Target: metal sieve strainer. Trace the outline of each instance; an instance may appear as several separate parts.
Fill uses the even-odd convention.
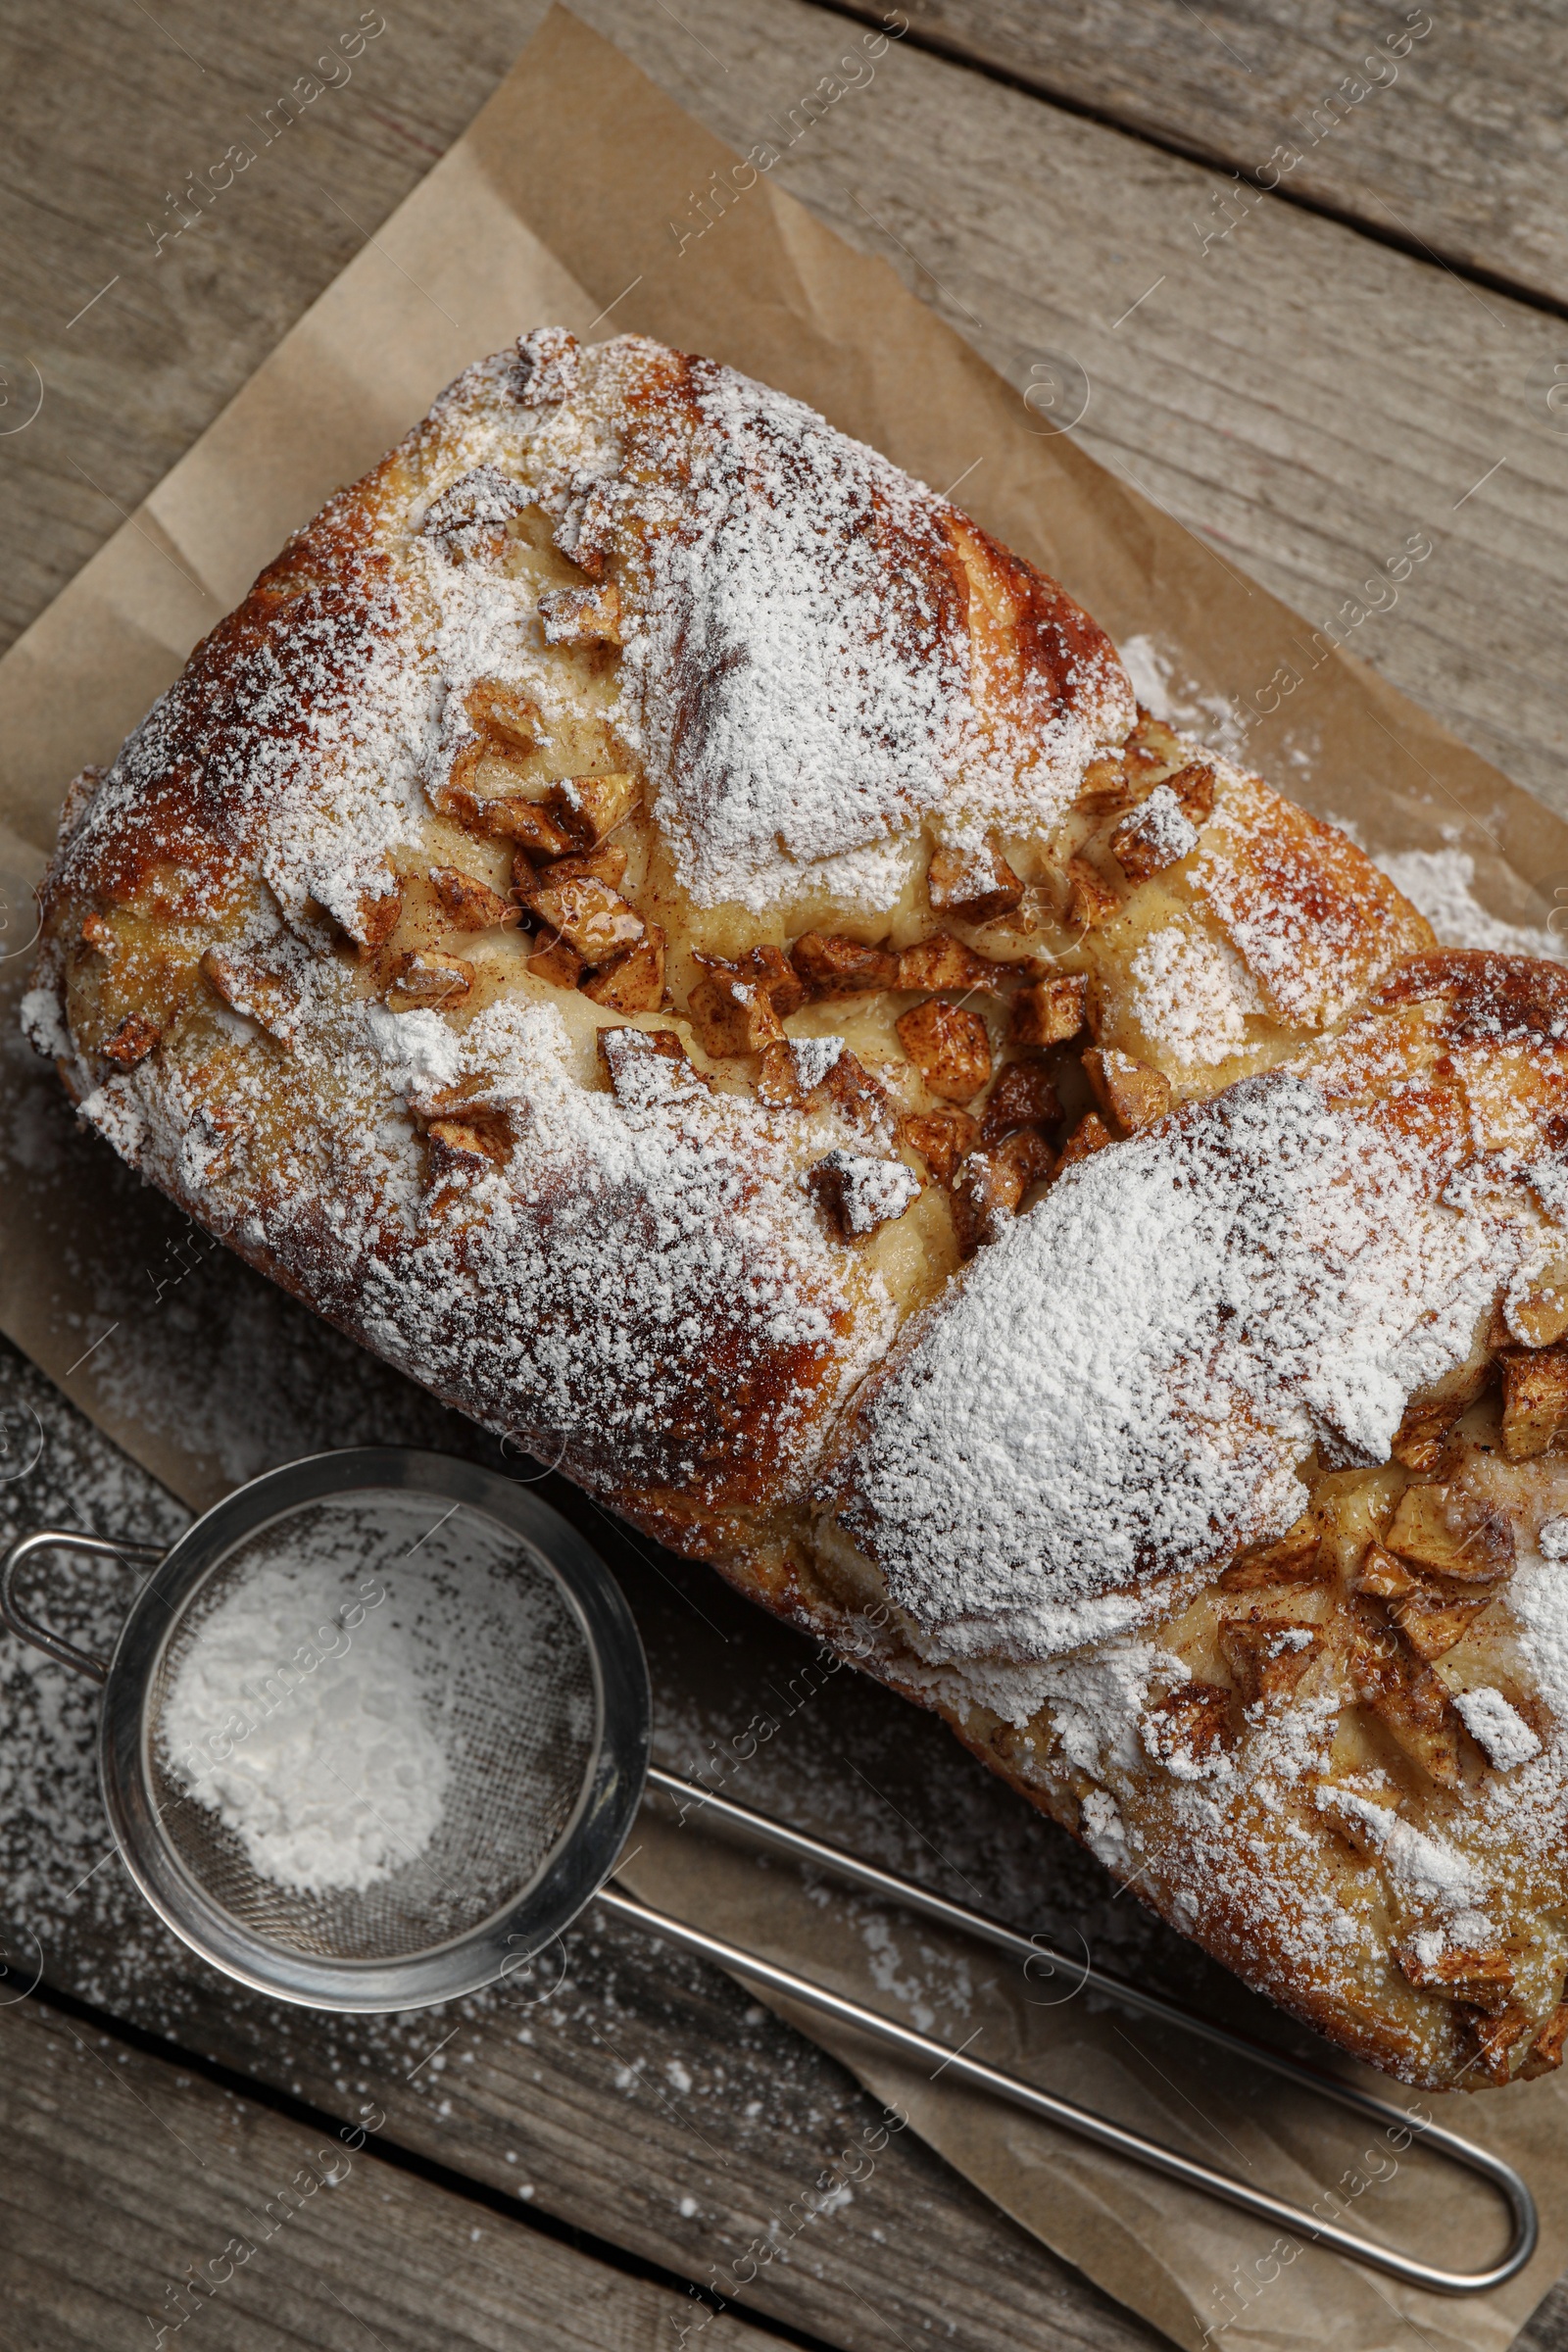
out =
[[[268,1474],[223,1499],[162,1556],[79,1535],[41,1530],[13,1545],[0,1569],[0,1611],[14,1631],[105,1686],[99,1747],[103,1794],[113,1833],[133,1880],[171,1927],[212,1963],[264,1991],[310,2005],[368,2012],[415,2007],[471,1992],[529,1960],[581,1909],[615,1859],[638,1808],[648,1760],[651,1695],[637,1634],[620,1592],[598,1557],[560,1517],[522,1488],[455,1459],[385,1447],[315,1456]],[[419,1710],[448,1767],[436,1829],[416,1850],[391,1822],[381,1841],[389,1864],[366,1886],[318,1891],[276,1883],[214,1807],[213,1783],[300,1686],[393,1618],[418,1664]],[[299,1561],[311,1570],[295,1625],[284,1610],[275,1653],[259,1652],[237,1708],[202,1726],[206,1740],[170,1738],[171,1705],[190,1658],[223,1630],[223,1611],[270,1568]],[[17,1598],[18,1572],[41,1550],[62,1548],[156,1561],[106,1664],[46,1630]]]
[[[1429,2291],[1469,2295],[1500,2285],[1528,2263],[1538,2238],[1535,2203],[1517,2172],[1483,2148],[1100,1971],[650,1764],[651,1690],[635,1623],[608,1568],[566,1522],[523,1488],[459,1460],[392,1447],[313,1456],[263,1476],[214,1507],[167,1554],[68,1531],[42,1530],[15,1542],[0,1563],[0,1616],[15,1634],[103,1685],[99,1765],[106,1810],[122,1859],[142,1893],[175,1933],[218,1969],[274,1997],[334,2011],[396,2011],[460,1997],[531,1966],[591,1900],[674,1943],[1112,2152],[1303,2238]],[[1506,2253],[1479,2272],[1448,2271],[1352,2232],[660,1911],[608,1885],[648,1786],[684,1797],[775,1849],[1185,2032],[1457,2163],[1501,2192],[1512,2222]],[[212,1778],[308,1676],[350,1647],[374,1610],[418,1663],[418,1712],[444,1762],[440,1808],[417,1838],[371,1809],[366,1826],[380,1857],[359,1886],[281,1885],[216,1809]],[[19,1572],[41,1552],[66,1549],[152,1565],[107,1664],[49,1630],[18,1596]],[[305,1562],[299,1644],[255,1665],[239,1708],[192,1742],[186,1669],[222,1642],[234,1600]]]

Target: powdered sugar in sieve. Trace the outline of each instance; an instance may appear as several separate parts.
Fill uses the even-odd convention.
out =
[[[258,1930],[305,1950],[353,1957],[429,1947],[497,1910],[535,1876],[571,1820],[596,1745],[594,1687],[589,1649],[553,1575],[505,1530],[473,1513],[443,1513],[427,1496],[364,1491],[309,1503],[261,1529],[233,1550],[182,1612],[164,1653],[150,1713],[154,1768],[163,1784],[165,1828],[190,1870],[226,1908]]]

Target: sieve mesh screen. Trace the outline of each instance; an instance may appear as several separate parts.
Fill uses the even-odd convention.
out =
[[[569,1832],[593,1771],[601,1738],[600,1703],[590,1642],[553,1569],[529,1544],[479,1510],[398,1489],[366,1489],[305,1503],[252,1534],[215,1565],[178,1613],[149,1685],[144,1722],[149,1785],[163,1835],[207,1896],[253,1934],[304,1954],[340,1962],[409,1959],[469,1932],[510,1905],[538,1876]],[[298,1706],[303,1678],[330,1675],[364,1620],[367,1592],[378,1592],[376,1634],[389,1627],[415,1662],[421,1715],[449,1765],[440,1815],[426,1843],[367,1886],[316,1888],[283,1885],[258,1867],[242,1837],[221,1819],[210,1774],[227,1740],[237,1751],[276,1707]],[[165,1720],[172,1692],[206,1629],[246,1583],[286,1562],[309,1564],[313,1591],[342,1592],[341,1612],[319,1635],[316,1611],[285,1657],[258,1662],[230,1712],[213,1726],[207,1747],[172,1752]]]

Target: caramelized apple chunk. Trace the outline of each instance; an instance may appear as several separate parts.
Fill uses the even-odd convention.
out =
[[[1536,1349],[1503,1349],[1499,1358],[1503,1381],[1502,1448],[1509,1461],[1529,1460],[1560,1446],[1568,1430],[1568,1348],[1554,1347]]]
[[[717,1059],[758,1054],[784,1039],[782,1025],[763,983],[743,977],[727,966],[707,972],[691,990],[687,1011],[705,1051]]]
[[[1565,2042],[1568,2038],[1568,2000],[1559,2003],[1536,2034],[1529,2054],[1520,2072],[1525,2079],[1533,2079],[1559,2068],[1562,2063]]]
[[[1370,1603],[1357,1600],[1352,1606],[1348,1664],[1356,1702],[1378,1717],[1398,1747],[1442,1788],[1452,1789],[1459,1786],[1458,1721],[1446,1689],[1425,1663],[1415,1656]]]
[[[627,852],[617,844],[607,842],[591,852],[562,856],[540,866],[519,848],[513,861],[513,893],[520,906],[532,911],[537,894],[546,884],[558,888],[568,881],[591,880],[604,884],[610,890],[618,893],[628,865]]]
[[[1404,1491],[1384,1539],[1386,1548],[1416,1568],[1467,1583],[1492,1583],[1508,1576],[1514,1564],[1515,1546],[1512,1527],[1502,1511],[1452,1485],[1412,1485]]]
[[[807,994],[815,999],[830,999],[896,987],[899,981],[900,958],[883,948],[871,947],[847,936],[809,932],[795,941],[790,957]]]
[[[552,787],[547,804],[559,826],[578,849],[593,848],[616,829],[633,813],[641,799],[641,783],[635,775],[623,771],[568,778]]]
[[[1354,1590],[1385,1599],[1402,1599],[1419,1590],[1418,1581],[1405,1565],[1376,1543],[1367,1545],[1355,1575]]]
[[[1403,1637],[1418,1655],[1428,1663],[1449,1652],[1466,1634],[1477,1617],[1490,1605],[1491,1594],[1462,1599],[1436,1590],[1423,1589],[1394,1602],[1393,1615]]]
[[[1316,1521],[1308,1517],[1274,1542],[1250,1547],[1219,1577],[1219,1588],[1227,1592],[1249,1591],[1277,1586],[1308,1586],[1331,1581],[1334,1573],[1332,1559],[1326,1554]]]
[[[960,848],[943,845],[933,850],[927,873],[928,896],[932,909],[977,925],[1014,911],[1022,902],[1025,886],[1004,858],[990,845]]]
[[[1046,1047],[1074,1038],[1085,1025],[1088,982],[1084,974],[1059,974],[1036,980],[1019,989],[1011,1004],[1010,1036],[1014,1044],[1026,1047]]]
[[[904,1214],[920,1193],[920,1180],[904,1162],[834,1150],[808,1169],[805,1182],[817,1200],[834,1230],[844,1239],[862,1237]]]
[[[447,786],[433,796],[436,808],[460,826],[481,838],[507,840],[530,856],[546,859],[563,858],[572,849],[572,841],[543,806],[520,795],[481,797],[463,787]]]
[[[1195,1678],[1177,1687],[1144,1713],[1138,1728],[1142,1743],[1152,1759],[1186,1778],[1207,1766],[1222,1764],[1232,1740],[1232,1693],[1221,1686]]]
[[[819,1084],[837,1113],[852,1127],[865,1135],[891,1141],[896,1132],[896,1121],[885,1086],[847,1049],[841,1049],[834,1056]],[[798,1050],[816,1041],[793,1041]]]
[[[983,957],[956,938],[940,933],[933,938],[902,951],[897,957],[896,987],[901,990],[927,992],[984,989],[995,992],[1004,967]]]
[[[415,950],[404,953],[395,959],[388,991],[389,1001],[401,1008],[420,1006],[447,1006],[462,1001],[472,989],[474,965],[460,956],[439,952]]]
[[[1270,1704],[1289,1694],[1324,1650],[1321,1630],[1309,1624],[1274,1618],[1231,1618],[1220,1623],[1217,1637],[1221,1653],[1246,1703]]]
[[[1152,1123],[1171,1109],[1173,1099],[1170,1083],[1158,1072],[1140,1063],[1118,1049],[1088,1049],[1083,1055],[1083,1067],[1102,1108],[1130,1132]]]
[[[597,967],[613,960],[640,943],[646,928],[642,917],[610,884],[589,873],[564,873],[559,865],[543,869],[534,886],[528,905],[540,922],[566,942],[586,966]]]
[[[545,642],[549,645],[577,645],[601,643],[618,647],[621,641],[620,594],[614,582],[562,590],[541,597],[538,609]]]
[[[352,916],[341,925],[347,935],[363,953],[369,954],[384,944],[396,928],[402,911],[403,886],[400,879],[388,877],[387,886],[378,891],[366,890],[360,894]]]
[[[1136,886],[1191,854],[1198,844],[1198,832],[1168,780],[1157,785],[1116,827],[1108,846],[1129,880]]]
[[[1494,2015],[1480,2008],[1469,2019],[1469,2032],[1475,2046],[1482,2074],[1496,2087],[1512,2081],[1514,2052],[1531,2031],[1532,2022],[1529,2012],[1520,2004],[1508,2003]]]
[[[578,987],[584,971],[583,959],[566,940],[558,934],[551,933],[542,936],[540,943],[527,958],[527,969],[531,975],[554,986],[573,990]]]
[[[466,1119],[446,1118],[431,1121],[426,1127],[427,1170],[432,1181],[452,1176],[482,1173],[508,1156],[509,1141],[492,1125],[480,1125]]]
[[[760,988],[781,1019],[797,1011],[806,1001],[808,991],[796,967],[780,948],[766,943],[750,950],[745,956],[733,961],[699,954],[695,959],[710,976],[743,981]]]
[[[658,1009],[664,1000],[666,938],[661,926],[650,923],[641,942],[582,982],[582,993],[595,1003],[621,1013]]]
[[[516,923],[518,908],[481,879],[459,867],[438,866],[430,868],[429,879],[441,909],[454,928],[468,931],[479,931]]]
[[[970,1115],[954,1107],[942,1110],[910,1115],[902,1122],[902,1132],[911,1147],[924,1157],[933,1177],[946,1188],[952,1185],[961,1162],[973,1148],[978,1137],[978,1124]]]
[[[896,1025],[899,1038],[910,1059],[918,1068],[929,1092],[944,1100],[960,1102],[968,1101],[984,1087],[992,1075],[992,1055],[988,1031],[980,1015],[937,998],[904,1012]]]
[[[1050,1124],[1060,1117],[1060,1105],[1054,1087],[1044,1065],[1036,1061],[1013,1061],[1003,1066],[984,1107],[980,1138],[982,1148],[987,1150],[1019,1128]]]
[[[1509,1999],[1515,1981],[1514,1967],[1507,1953],[1499,1946],[1484,1948],[1451,1947],[1430,1933],[1425,1936],[1419,1935],[1394,1947],[1394,1956],[1407,1982],[1420,1990],[1435,1991],[1489,2011],[1500,2010]]]
[[[617,1100],[643,1099],[647,1091],[647,1067],[653,1061],[674,1066],[681,1083],[705,1084],[691,1063],[684,1045],[676,1031],[661,1029],[651,1030],[628,1024],[602,1027],[597,1034],[597,1050]]]
[[[138,1013],[131,1012],[122,1019],[102,1048],[104,1054],[122,1068],[132,1068],[154,1051],[160,1042],[160,1031],[150,1020]]]
[[[954,1226],[961,1255],[968,1258],[980,1247],[997,1239],[1034,1183],[1050,1178],[1055,1161],[1050,1148],[1035,1130],[1015,1131],[994,1151],[972,1153],[963,1163],[951,1195]]]
[[[1116,1139],[1098,1112],[1090,1111],[1082,1117],[1063,1146],[1060,1156],[1060,1165],[1064,1167],[1108,1146]]]
[[[481,739],[481,757],[485,751],[499,751],[502,755],[523,756],[537,748],[541,719],[537,707],[514,686],[494,678],[478,680],[464,696],[464,707],[470,724]]]
[[[232,1009],[255,1021],[270,1035],[286,1045],[291,1040],[302,1014],[299,987],[285,972],[275,969],[260,956],[215,945],[204,951],[199,963],[203,974]]]

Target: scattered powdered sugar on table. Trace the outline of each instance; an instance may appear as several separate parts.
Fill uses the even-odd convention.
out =
[[[1558,959],[1564,958],[1565,943],[1547,928],[1510,923],[1493,914],[1474,895],[1475,860],[1468,853],[1452,847],[1435,851],[1370,852],[1374,861],[1430,922],[1442,945]]]
[[[263,1560],[237,1579],[202,1623],[174,1675],[160,1728],[178,1776],[239,1839],[257,1873],[280,1886],[312,1892],[366,1888],[423,1852],[441,1822],[451,1765],[426,1721],[417,1649],[377,1578],[350,1587],[326,1565],[282,1556]]]
[[[1245,746],[1245,730],[1238,725],[1235,708],[1227,697],[1216,693],[1207,695],[1190,684],[1179,686],[1176,676],[1177,655],[1145,632],[1135,633],[1120,643],[1118,651],[1138,700],[1154,717],[1178,728],[1195,730],[1225,752],[1239,757]]]
[[[1459,828],[1445,828],[1447,846],[1438,850],[1420,849],[1390,851],[1366,845],[1355,819],[1337,815],[1331,821],[1360,847],[1430,922],[1441,945],[1564,960],[1568,944],[1545,926],[1511,923],[1494,914],[1475,895],[1475,858],[1458,846]]]
[[[1124,1627],[1162,1603],[1154,1577],[1195,1572],[1244,1542],[1285,1529],[1302,1507],[1296,1468],[1318,1446],[1341,1464],[1385,1460],[1409,1394],[1462,1360],[1510,1245],[1479,1194],[1444,1204],[1454,1148],[1426,1149],[1362,1111],[1330,1109],[1317,1087],[1282,1071],[1242,1085],[1070,1169],[1044,1201],[970,1264],[959,1286],[929,1312],[888,1379],[871,1391],[847,1469],[842,1518],[882,1566],[892,1594],[925,1632],[929,1656],[1048,1655],[1108,1631],[1106,1603],[1119,1600]]]

